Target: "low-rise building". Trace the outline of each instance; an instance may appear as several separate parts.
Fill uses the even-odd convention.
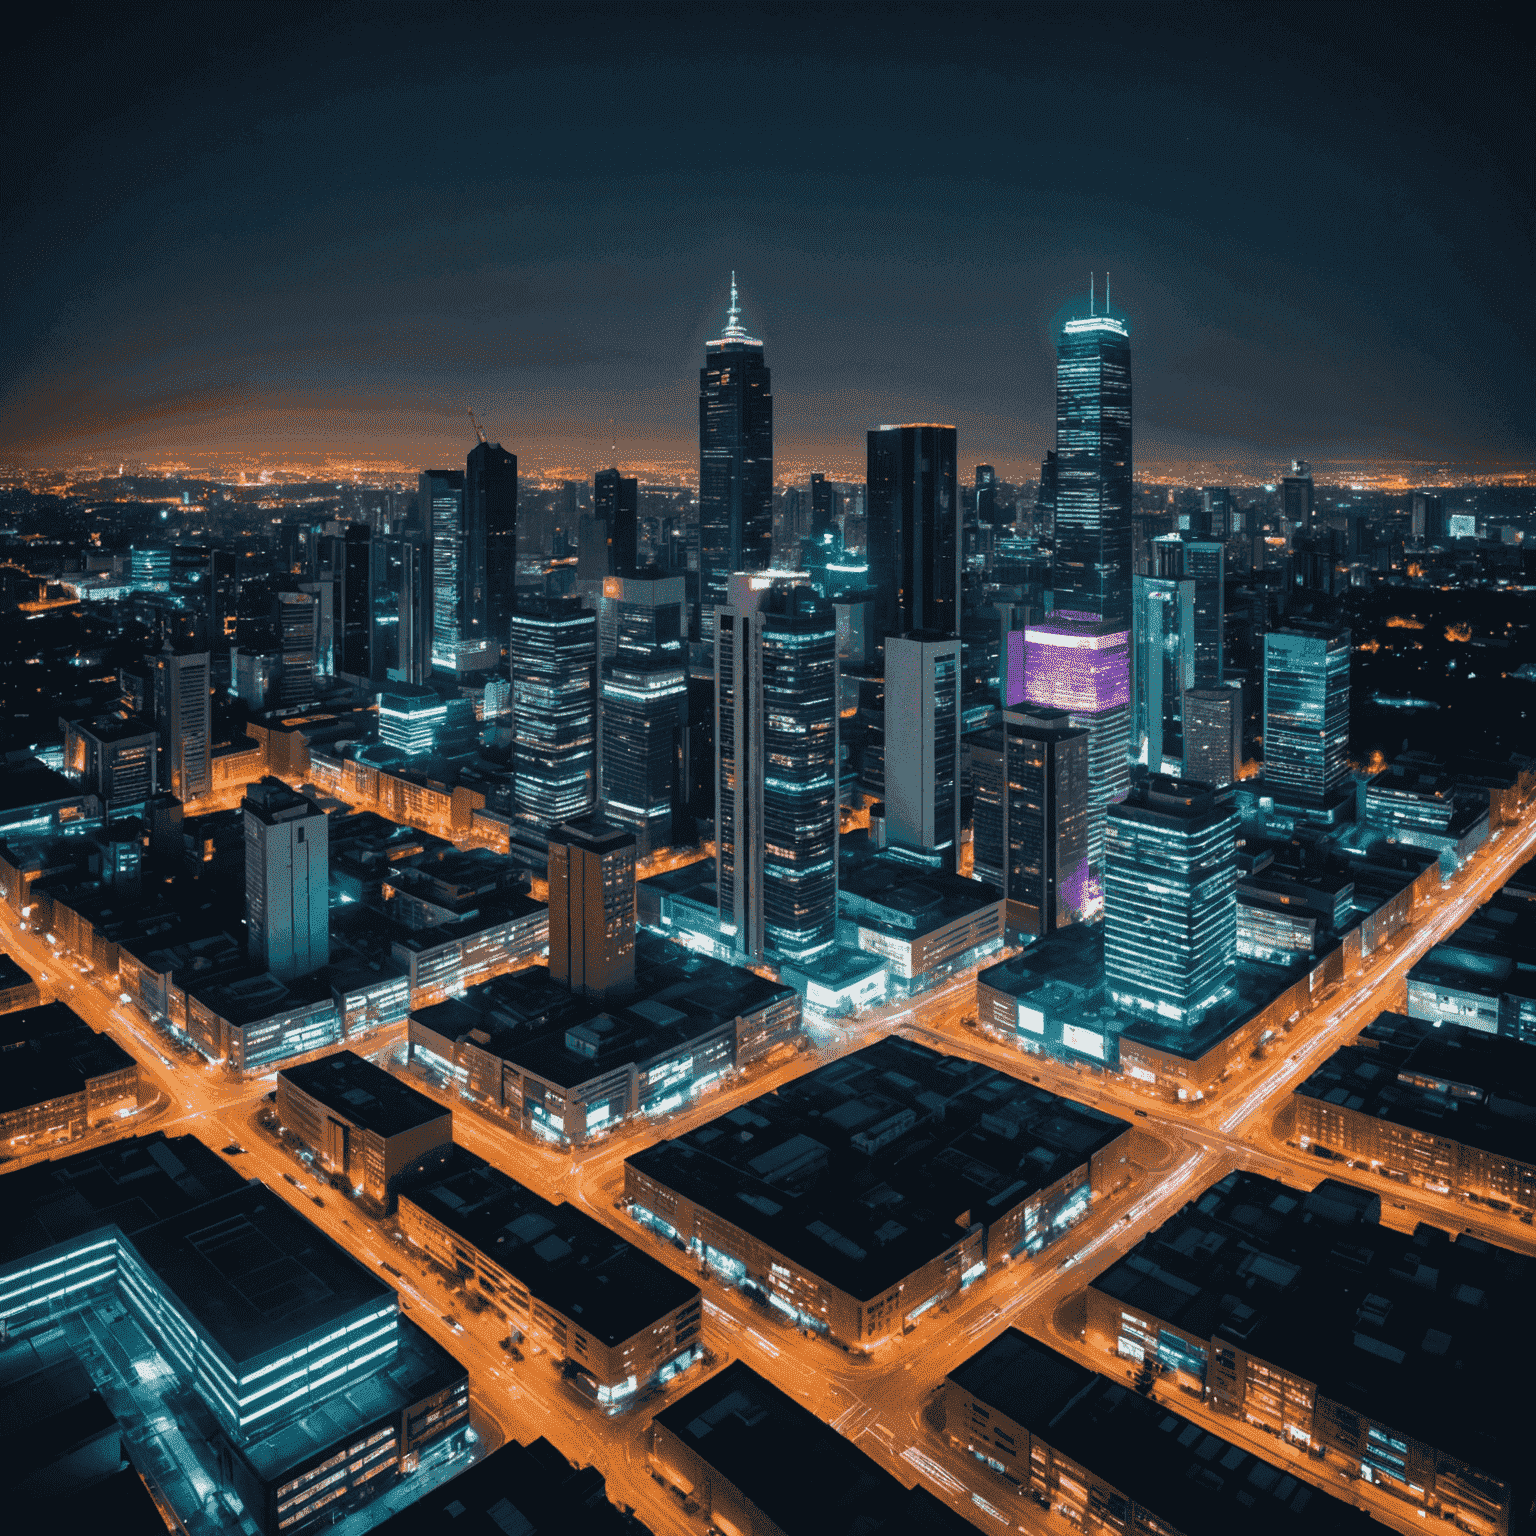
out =
[[[636,987],[628,1001],[578,996],[552,980],[546,967],[532,966],[468,990],[463,997],[412,1010],[409,1031],[410,1063],[450,1084],[472,1104],[548,1141],[579,1143],[612,1131],[632,1115],[666,1115],[726,1076],[802,1039],[800,997],[792,989],[640,931],[636,936]]]
[[[925,1313],[1003,1263],[1040,1252],[1083,1216],[1091,1200],[1127,1182],[1124,1122],[988,1068],[891,1037],[811,1073],[684,1135],[626,1158],[625,1195],[635,1219],[695,1252],[722,1282],[751,1291],[803,1328],[829,1336],[848,1349],[869,1350],[912,1329]]]
[[[1310,1194],[1256,1174],[1234,1172],[1204,1192],[1092,1280],[1086,1293],[1086,1339],[1106,1358],[1134,1370],[1147,1364],[1212,1409],[1312,1452],[1334,1473],[1365,1479],[1412,1507],[1453,1520],[1464,1530],[1504,1536],[1522,1523],[1532,1499],[1532,1466],[1509,1392],[1536,1365],[1536,1344],[1508,1319],[1520,1316],[1536,1278],[1536,1260],[1422,1225],[1411,1236],[1381,1227],[1379,1196],[1327,1180]]]
[[[7,1013],[17,1009],[35,1006],[41,1002],[41,996],[35,979],[7,953],[0,952],[0,1013]]]
[[[1536,1212],[1536,1055],[1522,1042],[1453,1023],[1433,1023],[1385,1012],[1295,1088],[1296,1138],[1300,1146],[1344,1158],[1431,1193],[1465,1196],[1526,1213]]]
[[[696,1502],[717,1529],[760,1536],[972,1536],[976,1528],[921,1487],[909,1489],[829,1425],[738,1360],[658,1413],[651,1428],[650,1465],[657,1478]]]
[[[392,1210],[402,1189],[440,1174],[452,1153],[452,1113],[355,1052],[346,1050],[282,1069],[277,1075],[277,1111],[280,1124],[312,1151],[323,1169],[346,1180],[379,1210]]]
[[[946,1375],[941,1398],[949,1442],[996,1470],[1075,1528],[1108,1533],[1175,1533],[1179,1536],[1286,1536],[1302,1527],[1318,1536],[1367,1536],[1378,1528],[1367,1513],[1245,1449],[1224,1440],[1158,1402],[1094,1372],[1012,1327]]]
[[[0,1015],[0,1145],[64,1143],[85,1134],[87,1130],[138,1109],[140,1088],[138,1062],[111,1038],[94,1032],[65,1004],[57,1001]]]
[[[575,1388],[605,1411],[618,1412],[649,1386],[667,1382],[702,1356],[702,1299],[699,1289],[571,1204],[550,1204],[461,1147],[432,1179],[400,1197],[400,1229],[444,1269],[468,1281],[518,1338],[531,1333],[562,1367]]]

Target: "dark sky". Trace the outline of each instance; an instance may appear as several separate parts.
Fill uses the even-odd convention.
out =
[[[864,428],[891,419],[957,422],[962,460],[1024,474],[1052,442],[1052,328],[1106,268],[1134,335],[1137,463],[1426,460],[1536,462],[1532,87],[1508,8],[1148,6],[978,7],[539,7],[227,4],[76,12],[13,40],[3,99],[7,184],[0,227],[0,462],[59,465],[93,457],[325,454],[454,462],[471,442],[465,404],[531,468],[619,463],[697,461],[697,371],[736,268],[749,326],[768,343],[780,469],[861,466]]]

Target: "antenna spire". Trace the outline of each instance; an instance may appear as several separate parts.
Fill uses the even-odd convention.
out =
[[[1106,271],[1106,287],[1105,310],[1106,316],[1110,316],[1110,276]]]
[[[740,316],[736,276],[734,269],[731,275],[731,287],[730,302],[728,310],[728,328],[739,328]]]

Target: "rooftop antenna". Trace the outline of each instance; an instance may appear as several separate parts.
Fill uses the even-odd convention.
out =
[[[476,419],[472,408],[466,407],[469,417],[476,432],[480,443],[485,445],[487,442],[486,435]]]
[[[1110,276],[1106,271],[1106,316],[1109,316],[1111,312],[1110,305]]]
[[[1094,315],[1095,274],[1090,273],[1090,318]]]
[[[739,326],[740,312],[738,297],[736,275],[733,269],[731,277],[731,294],[728,312],[728,328]]]

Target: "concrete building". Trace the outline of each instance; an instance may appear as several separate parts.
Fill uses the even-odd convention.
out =
[[[1380,1196],[1327,1180],[1310,1194],[1255,1174],[1235,1171],[1204,1192],[1091,1281],[1087,1294],[1086,1341],[1107,1358],[1153,1367],[1217,1413],[1247,1423],[1322,1458],[1319,1472],[1365,1479],[1408,1506],[1453,1521],[1464,1530],[1502,1534],[1518,1529],[1530,1505],[1532,1469],[1518,1415],[1510,1412],[1509,1383],[1526,1379],[1536,1351],[1527,1332],[1508,1325],[1527,1303],[1536,1261],[1473,1239],[1457,1239],[1424,1224],[1409,1235],[1380,1226]]]
[[[715,1529],[759,1536],[968,1536],[976,1528],[921,1487],[910,1489],[813,1413],[738,1360],[657,1414],[650,1433],[650,1465],[654,1476],[688,1500],[696,1501]]]
[[[452,1113],[365,1058],[345,1049],[314,1061],[286,1067],[277,1073],[277,1111],[280,1123],[314,1153],[323,1169],[359,1189],[378,1210],[392,1210],[402,1188],[440,1173],[452,1151]]]
[[[1301,1147],[1368,1167],[1390,1179],[1436,1194],[1449,1194],[1528,1215],[1536,1211],[1536,1140],[1529,1129],[1536,1120],[1536,1067],[1525,1044],[1452,1023],[1435,1023],[1384,1012],[1294,1089],[1295,1139]]]
[[[1236,686],[1194,687],[1185,692],[1183,707],[1184,750],[1182,778],[1219,789],[1236,781],[1241,770],[1243,725],[1242,690]]]
[[[210,653],[177,653],[167,649],[146,659],[153,676],[154,720],[159,739],[160,759],[156,782],[184,804],[197,800],[212,790],[210,759],[212,728]]]
[[[594,816],[556,826],[548,835],[549,977],[581,995],[598,998],[622,996],[633,988],[635,971],[635,834]]]
[[[139,1105],[139,1072],[137,1062],[111,1038],[95,1033],[64,1003],[55,1001],[0,1015],[0,1143],[14,1153],[74,1139],[111,1120],[133,1112]]]
[[[0,1309],[13,1342],[58,1335],[70,1314],[85,1314],[70,1326],[100,1337],[110,1326],[144,1364],[132,1377],[141,1394],[152,1383],[163,1383],[153,1413],[166,1416],[220,1474],[262,1536],[299,1536],[377,1496],[468,1429],[468,1384],[465,1370],[401,1315],[396,1294],[383,1277],[354,1259],[258,1181],[247,1182],[193,1138],[155,1134],[23,1168],[0,1182]],[[195,1504],[177,1512],[186,1521],[203,1515],[202,1499],[190,1488]],[[120,1356],[96,1352],[92,1369],[114,1366]],[[139,1426],[146,1439],[161,1432],[153,1421]],[[195,1413],[184,1407],[188,1393],[202,1400]],[[137,1404],[127,1385],[114,1401]]]
[[[971,747],[975,781],[973,824],[973,871],[976,878],[996,888],[1006,900],[1008,928],[1036,936],[1084,919],[1090,899],[1090,813],[1089,732],[1072,727],[1070,713],[1028,706],[1003,712],[1000,725],[977,738]]]
[[[703,1127],[625,1159],[625,1196],[634,1218],[698,1254],[719,1280],[759,1296],[798,1325],[862,1352],[912,1328],[928,1311],[1016,1255],[1039,1253],[1085,1213],[1091,1200],[1127,1180],[1120,1142],[1126,1123],[979,1066],[891,1037],[795,1081]]]
[[[1288,1536],[1299,1528],[1325,1536],[1368,1536],[1379,1528],[1366,1512],[1304,1482],[1275,1463],[1213,1435],[1160,1402],[1136,1394],[1011,1327],[945,1377],[941,1399],[949,1443],[996,1470],[1074,1528],[1109,1533],[1175,1533],[1179,1536]]]
[[[63,722],[64,735],[63,758],[65,773],[100,798],[108,815],[119,815],[138,808],[157,793],[157,735],[152,722],[109,715]]]
[[[402,1232],[445,1270],[473,1283],[518,1343],[530,1337],[551,1354],[576,1389],[604,1412],[617,1413],[653,1385],[664,1385],[702,1357],[702,1296],[696,1287],[570,1203],[550,1204],[463,1148],[456,1148],[433,1178],[400,1198],[399,1219]]]
[[[269,776],[248,789],[242,803],[246,847],[245,870],[248,941],[250,955],[283,981],[313,972],[329,961],[329,885],[327,817],[315,803],[291,791],[281,780]]]
[[[961,641],[956,637],[915,631],[903,636],[888,636],[885,643],[884,785],[887,843],[943,868],[956,869],[960,840]]]

